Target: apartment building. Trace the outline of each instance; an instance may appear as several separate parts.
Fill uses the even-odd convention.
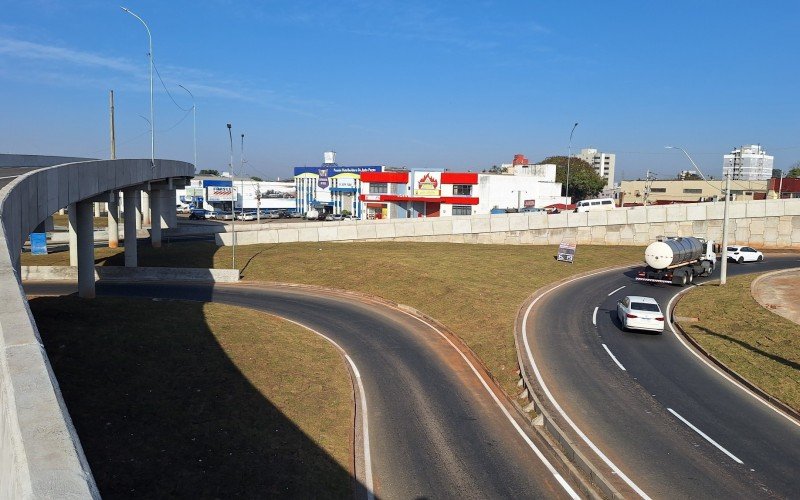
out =
[[[615,161],[615,154],[611,153],[604,153],[592,148],[584,148],[576,157],[585,161],[592,165],[596,173],[605,179],[607,189],[613,189],[614,185]]]
[[[735,149],[729,154],[723,156],[723,176],[730,174],[732,180],[767,180],[772,177],[773,163],[774,157],[766,154],[766,151],[759,145],[745,145],[740,148]]]

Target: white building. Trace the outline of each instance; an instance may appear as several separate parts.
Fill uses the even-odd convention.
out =
[[[257,181],[247,178],[239,178],[208,176],[197,176],[190,181],[190,185],[184,189],[177,191],[178,202],[210,210],[231,210],[231,202],[235,199],[235,209],[254,210],[258,209],[269,210],[277,210],[281,209],[292,211],[296,210],[296,190],[294,181]]]
[[[435,217],[488,214],[494,209],[518,209],[526,207],[542,207],[563,201],[560,183],[555,182],[556,165],[519,165],[520,174],[497,174],[427,170],[367,172],[361,174],[362,191],[359,197],[366,209],[365,218],[371,219]]]
[[[723,156],[723,176],[731,174],[731,180],[767,180],[772,177],[773,161],[774,157],[767,155],[764,149],[759,145],[746,145],[734,150],[729,154]]]
[[[613,189],[614,185],[615,163],[615,154],[599,152],[597,149],[588,148],[584,148],[576,157],[585,161],[591,165],[597,174],[605,179],[607,189]]]

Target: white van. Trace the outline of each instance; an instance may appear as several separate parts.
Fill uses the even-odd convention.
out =
[[[576,206],[575,212],[602,211],[615,209],[614,201],[610,198],[604,198],[600,199],[594,199],[584,200],[577,203]]]

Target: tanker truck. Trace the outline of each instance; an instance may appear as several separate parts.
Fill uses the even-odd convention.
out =
[[[710,276],[716,265],[716,255],[713,242],[693,237],[661,237],[656,241],[650,244],[645,250],[646,267],[638,272],[636,280],[646,282],[675,284],[681,286],[692,283],[696,276]]]

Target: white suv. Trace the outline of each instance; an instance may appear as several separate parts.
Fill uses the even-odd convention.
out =
[[[759,262],[763,261],[763,253],[748,246],[727,246],[727,260],[739,263],[748,262]]]

